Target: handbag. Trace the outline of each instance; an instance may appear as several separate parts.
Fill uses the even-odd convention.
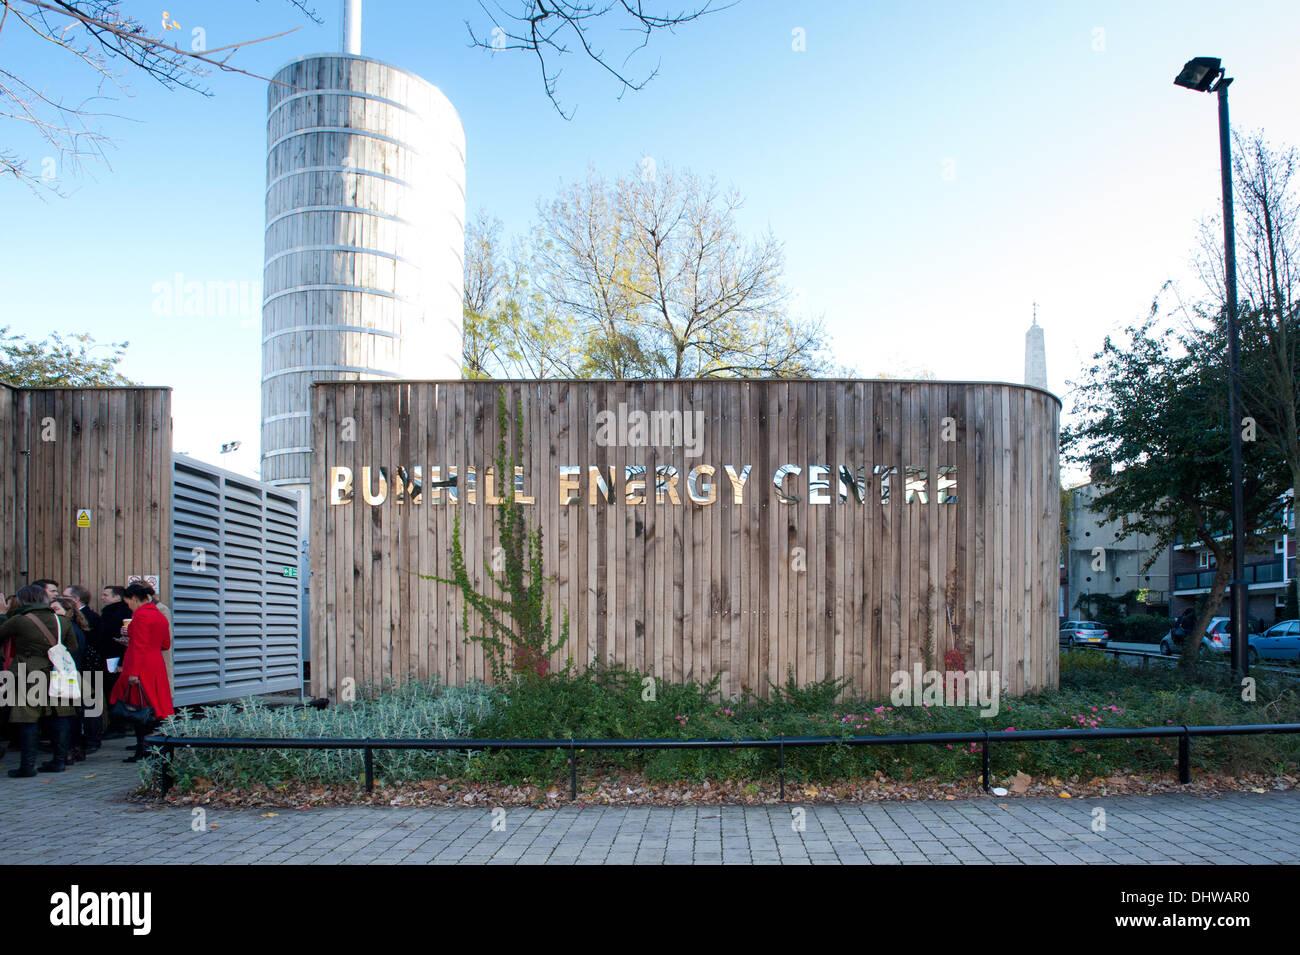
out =
[[[57,637],[50,633],[46,625],[34,614],[28,616],[44,634],[51,644],[47,654],[52,666],[49,678],[48,696],[51,701],[58,700],[64,701],[64,705],[81,702],[81,692],[80,681],[75,662],[68,650],[61,644],[61,619],[55,614]]]
[[[129,684],[124,697],[114,703],[110,711],[112,716],[131,724],[137,724],[143,727],[151,725],[155,720],[153,708],[148,703],[145,697],[142,686],[137,686],[141,702],[140,706],[130,703],[132,688]]]

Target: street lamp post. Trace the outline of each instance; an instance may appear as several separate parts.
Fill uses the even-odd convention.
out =
[[[1233,80],[1225,75],[1219,58],[1197,57],[1186,63],[1174,82],[1179,86],[1201,92],[1217,92],[1218,106],[1224,237],[1226,309],[1230,382],[1230,410],[1233,558],[1233,573],[1230,596],[1231,632],[1231,659],[1233,670],[1243,676],[1248,672],[1247,621],[1247,586],[1244,581],[1244,499],[1241,433],[1241,411],[1237,314],[1237,299],[1229,119],[1227,89]]]

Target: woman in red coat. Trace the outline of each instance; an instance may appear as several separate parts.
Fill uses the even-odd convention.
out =
[[[122,700],[138,705],[145,703],[152,707],[156,720],[165,719],[174,713],[172,697],[163,652],[171,647],[170,629],[166,618],[150,599],[151,589],[139,583],[134,583],[126,588],[124,600],[131,612],[127,633],[128,643],[123,656],[118,678],[110,696],[110,705]],[[144,756],[144,739],[156,723],[148,726],[136,724],[135,729],[137,743],[135,753],[124,761],[133,762]]]

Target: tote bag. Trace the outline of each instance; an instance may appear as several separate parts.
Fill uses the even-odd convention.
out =
[[[52,645],[46,653],[53,667],[50,673],[48,695],[53,706],[55,699],[65,704],[81,702],[81,688],[75,662],[67,649],[61,642],[61,619],[55,614],[57,637],[50,633],[47,626],[33,614],[30,618],[44,634]]]

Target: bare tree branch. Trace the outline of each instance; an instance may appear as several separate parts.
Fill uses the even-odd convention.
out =
[[[655,31],[675,32],[675,28],[734,5],[715,6],[710,0],[701,8],[673,13],[647,11],[642,0],[602,0],[596,3],[577,0],[518,0],[509,10],[502,2],[494,2],[491,10],[484,0],[479,0],[480,8],[494,26],[486,35],[478,34],[469,21],[464,21],[473,46],[493,52],[512,51],[530,51],[537,60],[546,93],[556,110],[566,119],[572,118],[572,110],[566,112],[558,100],[557,89],[561,71],[552,64],[570,54],[569,42],[574,42],[584,57],[593,62],[620,85],[620,97],[629,90],[639,91],[659,73],[658,63],[646,73],[636,76],[626,69],[634,55],[647,47]],[[607,52],[604,38],[595,36],[600,26],[618,33],[639,33],[640,39],[623,56],[619,66],[612,65],[615,54]]]
[[[107,83],[126,93],[128,76],[140,72],[169,89],[184,88],[205,95],[212,95],[200,82],[212,69],[269,80],[231,64],[230,60],[240,48],[285,36],[292,30],[208,49],[183,49],[152,33],[142,21],[121,12],[121,0],[0,0],[0,30],[8,28],[11,40],[14,23],[27,27],[30,34],[75,58],[97,78],[96,94],[73,104],[46,92],[46,83],[0,70],[0,118],[24,123],[34,128],[59,159],[78,169],[86,158],[106,161],[104,150],[112,142],[99,124],[113,114],[90,112],[85,106],[93,100],[110,98],[103,95]],[[0,177],[7,173],[30,187],[38,196],[45,190],[60,192],[49,167],[54,157],[46,157],[40,175],[32,171],[17,149],[9,148],[0,153]],[[306,0],[285,0],[313,21],[322,22]],[[113,62],[120,59],[129,66],[116,72]]]

